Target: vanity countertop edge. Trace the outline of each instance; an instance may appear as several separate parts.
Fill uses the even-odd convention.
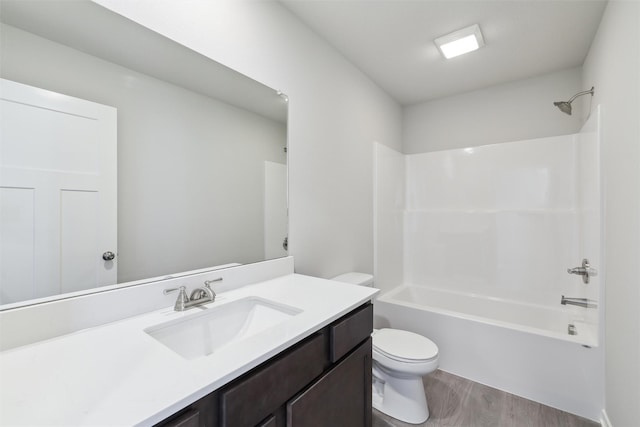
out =
[[[289,274],[284,276],[221,293],[212,304],[178,313],[169,307],[70,334],[12,349],[0,353],[0,425],[107,425],[112,426],[153,425],[245,373],[373,298],[379,292],[375,289],[345,284],[298,274]],[[145,329],[171,320],[193,315],[203,310],[247,297],[258,297],[296,307],[303,311],[291,319],[233,345],[220,348],[210,355],[188,360],[162,345],[146,333]]]

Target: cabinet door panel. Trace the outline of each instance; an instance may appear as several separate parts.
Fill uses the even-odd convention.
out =
[[[257,427],[276,427],[276,417],[273,415],[272,415],[260,423]]]
[[[364,343],[305,391],[296,397],[287,404],[287,427],[347,426],[352,427],[371,427],[371,421],[371,337]]]
[[[200,416],[199,411],[195,410],[190,410],[184,414],[164,423],[161,424],[162,427],[200,427]]]
[[[253,427],[308,384],[323,373],[326,362],[326,356],[325,335],[318,334],[282,357],[253,372],[246,378],[241,379],[221,392],[221,419],[223,427]]]

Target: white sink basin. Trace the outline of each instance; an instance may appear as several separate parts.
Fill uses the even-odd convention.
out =
[[[256,297],[250,297],[217,306],[213,303],[202,312],[147,328],[145,332],[170,349],[187,359],[192,359],[208,355],[220,348],[227,345],[257,334],[283,322],[301,312],[302,310]]]

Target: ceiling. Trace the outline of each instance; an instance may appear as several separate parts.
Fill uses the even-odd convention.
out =
[[[475,0],[471,1],[449,0],[281,0],[282,4],[309,27],[333,46],[402,105],[409,105],[468,91],[582,65],[596,32],[606,5],[606,0]],[[475,23],[479,24],[483,33],[486,45],[478,51],[445,61],[433,43],[433,39]]]

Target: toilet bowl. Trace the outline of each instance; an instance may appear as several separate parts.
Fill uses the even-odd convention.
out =
[[[418,424],[425,422],[429,416],[429,412],[422,377],[438,368],[438,348],[431,340],[418,334],[398,329],[385,328],[374,331],[372,335],[373,346],[372,355],[373,360],[372,372],[373,376],[372,387],[372,399],[373,407],[386,415],[407,423]],[[367,274],[353,272],[334,277],[332,280],[366,286],[373,286],[373,277]]]

